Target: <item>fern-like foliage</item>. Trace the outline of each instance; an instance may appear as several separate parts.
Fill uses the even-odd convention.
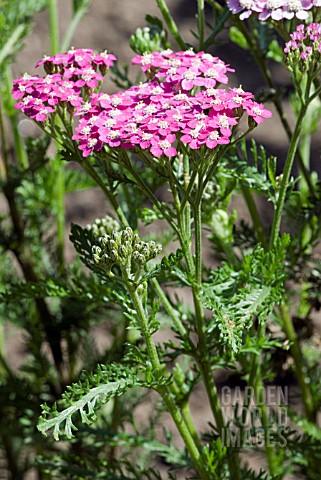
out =
[[[230,301],[228,305],[218,296],[211,291],[211,287],[207,286],[203,291],[204,305],[211,310],[215,312],[215,319],[209,324],[208,333],[212,333],[218,322],[220,331],[220,339],[230,347],[235,354],[239,350],[242,340],[243,331],[251,325],[253,315],[258,315],[262,312],[262,307],[270,296],[271,290],[267,285],[260,288],[254,288],[247,291],[239,291]]]
[[[97,420],[97,412],[101,405],[105,404],[112,398],[121,396],[128,390],[135,387],[155,388],[166,385],[169,380],[165,377],[155,378],[149,366],[133,367],[127,365],[112,364],[98,366],[96,373],[84,375],[84,378],[68,387],[62,396],[62,405],[67,408],[59,412],[55,403],[51,409],[46,403],[42,405],[42,414],[39,420],[38,427],[39,431],[44,434],[49,430],[53,429],[53,436],[57,441],[62,433],[69,439],[73,437],[73,430],[78,430],[73,421],[73,415],[79,414],[81,422],[88,425]]]
[[[43,410],[38,425],[39,431],[44,434],[49,430],[53,429],[53,437],[58,441],[63,427],[63,434],[69,439],[73,437],[72,431],[78,429],[73,422],[73,415],[78,412],[83,423],[89,424],[96,420],[97,416],[96,411],[102,405],[107,403],[111,398],[123,395],[128,389],[141,385],[138,376],[137,370],[115,364],[107,366],[99,366],[96,374],[88,375],[85,380],[72,384],[62,396],[63,404],[68,406],[64,410],[58,411],[56,403],[51,409],[46,403],[42,405]]]
[[[254,249],[252,253],[244,258],[242,268],[238,271],[234,271],[232,266],[225,264],[213,272],[209,282],[203,284],[201,299],[204,306],[214,312],[214,318],[209,322],[207,331],[209,336],[215,339],[216,334],[219,330],[219,341],[233,355],[238,353],[243,343],[243,338],[246,331],[252,324],[254,315],[258,317],[259,321],[264,321],[275,304],[279,303],[282,297],[285,277],[284,261],[287,247],[289,240],[288,236],[284,236],[273,251],[267,252],[259,246]]]

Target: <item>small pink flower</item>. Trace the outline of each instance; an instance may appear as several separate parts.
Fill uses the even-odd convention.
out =
[[[246,105],[245,108],[249,116],[253,118],[257,124],[262,124],[265,118],[269,118],[272,116],[272,112],[264,108],[264,105],[253,101],[251,105]]]
[[[166,155],[164,156],[171,157],[176,156],[177,152],[177,151],[172,145],[172,143],[176,141],[176,137],[174,134],[170,134],[165,137],[154,136],[151,140],[151,146],[150,150],[152,154],[156,157],[160,157],[162,155]]]

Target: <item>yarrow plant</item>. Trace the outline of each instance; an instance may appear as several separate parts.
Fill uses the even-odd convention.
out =
[[[321,263],[316,251],[321,234],[321,196],[318,172],[310,172],[311,134],[317,130],[321,107],[320,50],[321,40],[319,0],[260,1],[227,0],[225,8],[214,0],[207,0],[215,15],[206,21],[204,1],[198,0],[194,48],[185,42],[164,0],[157,1],[163,20],[147,16],[148,26],[137,30],[130,42],[135,55],[131,67],[120,67],[115,54],[65,46],[59,54],[55,26],[55,1],[50,6],[52,53],[35,64],[46,74],[24,74],[13,80],[10,97],[7,69],[6,100],[19,167],[10,168],[7,147],[0,170],[9,213],[0,227],[2,255],[13,273],[0,276],[0,305],[11,305],[10,317],[26,318],[31,358],[16,379],[0,350],[0,375],[4,371],[4,392],[14,392],[20,402],[1,413],[21,418],[21,433],[27,446],[14,456],[15,433],[3,437],[13,478],[22,478],[20,456],[35,449],[30,463],[39,478],[161,479],[161,458],[165,459],[167,478],[199,478],[203,480],[281,480],[290,475],[314,480],[320,477],[320,433],[317,416],[321,406],[320,357],[311,318],[320,307]],[[64,192],[98,187],[107,199],[107,211],[100,205],[98,217],[84,226],[72,224],[70,238],[78,258],[65,262]],[[244,81],[239,87],[233,65],[210,53],[229,29],[230,40],[252,57],[266,84],[248,92]],[[262,135],[278,120],[288,139],[278,160],[274,155],[275,141],[270,146],[272,157],[255,138],[257,126]],[[35,122],[45,135],[24,145],[18,131],[19,111]],[[278,62],[288,69],[289,100],[274,78],[270,62]],[[247,451],[256,451],[266,458],[266,468],[259,471],[247,465]],[[95,343],[100,322],[107,331],[106,345],[101,353]],[[106,94],[104,80],[107,73],[119,88]],[[206,429],[199,428],[198,411],[209,415]],[[285,101],[293,107],[293,122],[286,118]],[[49,137],[58,153],[49,159]],[[24,398],[17,388],[20,381],[27,385]],[[58,442],[63,435],[70,441],[61,449]],[[178,433],[185,448],[178,448],[174,435]],[[300,409],[291,404],[293,397],[300,398]],[[4,139],[4,123],[1,119],[0,134]],[[292,178],[295,162],[299,176]],[[75,2],[75,20],[80,16]],[[130,79],[136,69],[136,82]]]

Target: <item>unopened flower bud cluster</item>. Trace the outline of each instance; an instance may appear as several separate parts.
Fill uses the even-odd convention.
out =
[[[92,247],[93,260],[98,265],[104,268],[105,272],[110,272],[113,266],[117,265],[121,268],[130,268],[131,272],[134,273],[139,270],[150,260],[154,258],[160,253],[162,249],[161,245],[157,244],[153,241],[145,242],[140,240],[138,234],[134,234],[131,228],[129,226],[124,230],[118,231],[114,231],[110,234],[105,234],[98,238],[97,244]]]
[[[320,72],[321,49],[321,25],[318,23],[312,23],[306,26],[302,24],[298,26],[296,30],[290,35],[291,39],[286,44],[284,50],[286,57],[286,63],[291,67],[295,69],[297,65],[302,72],[308,71],[316,73]]]
[[[120,230],[120,226],[118,222],[114,219],[108,215],[103,218],[99,218],[94,221],[94,223],[86,226],[86,229],[92,232],[95,237],[101,237],[105,235],[109,235],[114,231],[118,231]]]

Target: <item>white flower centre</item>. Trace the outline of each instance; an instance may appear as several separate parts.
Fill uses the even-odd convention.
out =
[[[244,101],[244,98],[240,96],[236,95],[238,96],[233,97],[233,101],[236,103],[241,105]]]
[[[122,102],[121,98],[117,97],[115,97],[111,99],[111,103],[113,106],[117,106],[121,104],[122,104]]]
[[[97,144],[98,140],[94,138],[92,138],[88,140],[88,147],[91,148],[95,146]]]
[[[205,72],[205,76],[208,77],[213,78],[217,78],[218,74],[217,70],[215,68],[211,68],[209,69]]]
[[[108,119],[104,122],[104,126],[108,128],[111,128],[114,124],[115,126],[116,121],[114,119],[110,118]]]
[[[252,0],[238,0],[240,1],[240,5],[245,9],[251,9],[253,7],[254,1]]]
[[[33,97],[30,95],[26,97],[22,100],[23,105],[27,105],[32,99],[33,101]]]
[[[288,0],[287,5],[289,11],[293,12],[297,12],[301,10],[302,10],[302,4],[300,0]]]
[[[159,127],[163,129],[165,129],[169,127],[169,123],[168,122],[163,120],[164,121],[160,121],[159,123]]]
[[[281,7],[283,2],[281,1],[283,0],[269,0],[266,2],[266,6],[268,10],[273,10],[277,9]]]
[[[196,73],[189,70],[185,72],[183,76],[184,78],[184,79],[188,80],[192,80],[196,78],[197,77]]]
[[[176,94],[174,98],[179,101],[183,100],[187,101],[188,100],[188,96],[186,94],[180,93],[178,94]]]
[[[147,141],[151,139],[153,136],[153,134],[148,133],[144,132],[146,133],[143,133],[142,138],[143,141]]]
[[[229,127],[228,117],[224,114],[220,116],[219,121],[219,123],[218,121],[220,127],[227,128]]]
[[[148,106],[147,106],[145,111],[147,112],[145,113],[151,114],[155,113],[157,111],[157,107],[154,105],[150,105]]]
[[[209,139],[212,141],[218,140],[219,136],[219,133],[216,131],[212,132],[211,132],[209,136]]]
[[[164,150],[170,147],[171,145],[169,141],[168,140],[164,140],[160,142],[159,145],[162,150]]]
[[[68,96],[67,99],[69,101],[75,100],[79,97],[77,95],[73,94],[72,94]]]
[[[118,109],[114,109],[112,110],[107,114],[112,118],[116,117],[121,114],[121,111]]]
[[[153,59],[153,55],[145,53],[144,52],[141,62],[141,64],[144,66],[151,64]]]
[[[144,102],[140,101],[135,107],[136,112],[137,110],[141,110],[145,108],[146,106]]]
[[[195,129],[190,131],[190,136],[195,139],[198,138],[199,134],[200,136],[200,129]]]
[[[167,56],[173,53],[174,52],[170,49],[166,49],[166,50],[161,51],[161,55],[163,56]]]
[[[120,131],[118,130],[114,130],[116,131],[110,131],[107,136],[108,136],[108,138],[112,140],[118,138],[120,133]]]
[[[82,134],[86,136],[90,134],[91,130],[90,126],[86,126],[82,128],[81,133]]]
[[[94,124],[99,117],[97,115],[93,115],[88,121],[88,122],[90,125],[94,125]]]
[[[203,113],[196,113],[195,117],[196,117],[197,120],[201,120],[206,118],[207,116]],[[201,123],[204,124],[204,122]]]
[[[151,93],[154,95],[159,95],[163,93],[163,91],[161,87],[158,86],[154,88],[151,91]]]
[[[205,53],[202,55],[202,59],[204,60],[213,61],[213,56],[211,54]]]
[[[258,107],[257,106],[253,108],[253,110],[254,114],[260,116],[258,115],[262,115],[262,110]]]
[[[206,95],[208,96],[212,96],[216,94],[216,89],[214,88],[208,88],[206,91]]]
[[[244,93],[244,89],[243,91],[241,84],[239,87],[234,89],[234,90],[237,94],[241,94]]]
[[[173,67],[179,67],[181,64],[181,60],[176,58],[172,58],[168,60],[169,65],[171,65]]]
[[[83,111],[85,112],[90,110],[91,108],[91,104],[87,102],[86,103],[82,105],[82,111]]]
[[[173,117],[172,117],[175,122],[180,122],[182,119],[182,115],[178,113],[178,114],[173,115]]]

